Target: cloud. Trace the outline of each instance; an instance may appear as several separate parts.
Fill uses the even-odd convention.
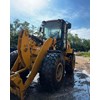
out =
[[[68,10],[69,9],[57,9],[55,8],[53,9],[49,7],[50,8],[48,8],[45,10],[38,12],[34,12],[34,15],[33,13],[31,17],[34,18],[36,18],[34,19],[40,22],[43,20],[49,20],[52,19],[50,20],[55,19],[66,19],[64,20],[68,19],[66,20],[72,19],[77,17],[78,15],[75,14],[77,13],[73,14],[75,13],[71,14]]]
[[[90,29],[88,28],[78,28],[80,29],[75,29],[70,31],[71,33],[75,35],[75,34],[79,34],[77,35],[81,38],[90,39]]]
[[[29,17],[30,20],[40,21],[39,22],[43,20],[54,19],[69,19],[67,20],[75,18],[80,14],[76,13],[73,12],[73,14],[70,9],[63,9],[55,8],[50,5],[52,2],[52,0],[11,0],[11,16],[12,18],[16,18],[18,17],[19,19],[23,17],[24,20],[25,17]]]
[[[40,9],[42,9],[47,6],[48,6],[48,5],[51,0],[11,0],[11,6],[13,9],[17,9],[17,11],[29,14],[30,13],[31,15],[31,13]]]

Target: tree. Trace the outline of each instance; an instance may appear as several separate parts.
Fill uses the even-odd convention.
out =
[[[17,48],[17,44],[18,36],[18,31],[21,25],[19,22],[21,22],[17,19],[12,23],[10,25],[10,47],[15,48]]]
[[[36,27],[33,25],[30,26],[30,23],[26,21],[22,22],[19,21],[21,20],[17,19],[12,23],[10,25],[10,47],[13,48],[17,49],[17,48],[18,34],[21,29],[28,29],[29,31],[29,33],[34,34],[38,36],[39,36],[39,32],[36,32],[34,31]]]
[[[75,51],[89,51],[90,49],[90,40],[88,39],[82,39],[78,37],[78,34],[72,35],[74,34],[68,33],[68,40],[70,43],[73,49],[74,47]]]

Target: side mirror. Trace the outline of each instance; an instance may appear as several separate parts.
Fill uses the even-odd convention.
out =
[[[71,23],[67,23],[67,29],[70,29],[71,27]]]

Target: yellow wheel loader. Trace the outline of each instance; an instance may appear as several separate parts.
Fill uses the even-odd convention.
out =
[[[11,52],[10,57],[10,89],[11,93],[12,93],[20,97],[22,99],[20,100],[24,100],[24,94],[27,88],[29,87],[37,73],[39,73],[39,81],[42,87],[43,86],[47,91],[55,90],[59,89],[61,87],[63,79],[65,73],[68,74],[69,74],[73,73],[75,65],[75,58],[74,51],[71,47],[70,44],[67,39],[67,35],[68,29],[72,28],[71,27],[71,24],[68,22],[66,22],[62,19],[57,19],[59,20],[55,20],[43,21],[41,26],[40,29],[40,33],[44,34],[42,39],[40,39],[37,37],[29,34],[28,30],[21,30],[19,34],[18,41],[18,46],[17,48],[18,50]]]

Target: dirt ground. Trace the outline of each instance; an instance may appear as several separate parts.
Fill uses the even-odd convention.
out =
[[[80,71],[87,72],[85,73],[90,74],[90,58],[89,57],[77,56],[76,57],[76,64],[75,68]]]
[[[89,77],[90,71],[90,67],[89,58],[78,56],[76,56],[76,64],[75,68],[74,75],[70,76],[66,76],[65,75],[63,84],[61,88],[62,89],[60,89],[57,91],[52,93],[48,93],[44,91],[43,90],[40,86],[37,80],[38,78],[38,74],[35,78],[33,82],[27,90],[25,96],[25,100],[90,100],[90,75]],[[11,94],[10,96],[10,100],[20,100],[17,97]]]

